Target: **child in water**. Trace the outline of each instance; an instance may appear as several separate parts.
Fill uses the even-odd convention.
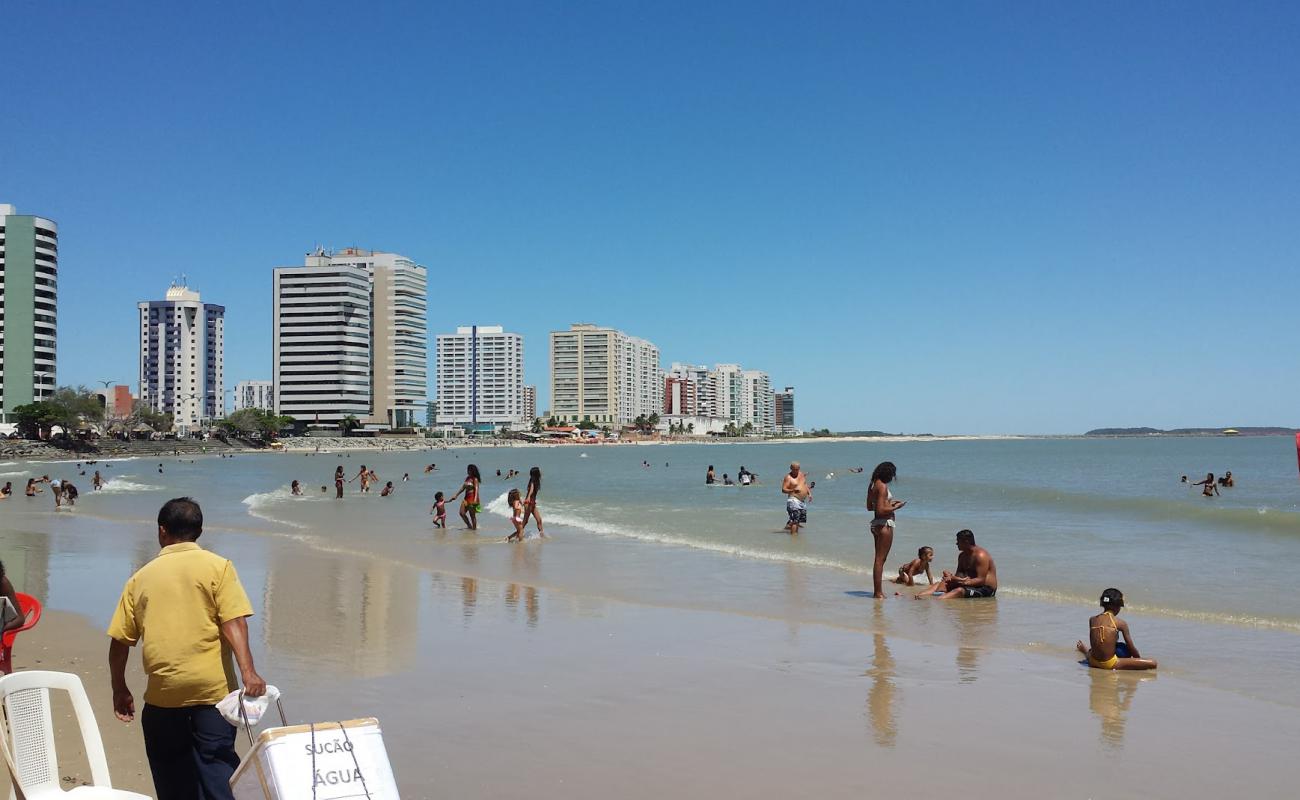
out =
[[[508,502],[512,510],[511,520],[515,530],[511,535],[507,537],[507,541],[522,541],[524,535],[525,513],[519,490],[517,489],[511,489],[508,495]]]
[[[898,576],[893,582],[910,586],[915,586],[914,578],[924,573],[927,583],[924,585],[931,585],[935,583],[930,572],[930,565],[934,556],[933,548],[928,546],[919,547],[917,558],[899,567]]]
[[[435,493],[435,502],[431,510],[434,515],[434,526],[440,528],[446,529],[446,514],[444,493],[440,491]]]
[[[381,497],[387,497],[394,492],[394,487],[392,481],[388,481],[385,485],[381,492]]]
[[[1152,659],[1143,659],[1133,642],[1127,623],[1116,618],[1124,604],[1123,594],[1117,589],[1109,588],[1102,595],[1099,602],[1104,612],[1089,619],[1089,633],[1090,647],[1085,647],[1082,641],[1076,642],[1076,647],[1086,658],[1090,667],[1107,670],[1144,670],[1157,668],[1157,662]],[[1123,644],[1118,640],[1122,632],[1124,640]]]

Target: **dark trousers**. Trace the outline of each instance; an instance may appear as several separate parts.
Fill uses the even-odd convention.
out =
[[[141,720],[147,754],[158,800],[234,800],[228,783],[240,761],[234,747],[236,728],[230,725],[212,705],[166,708],[145,704]]]

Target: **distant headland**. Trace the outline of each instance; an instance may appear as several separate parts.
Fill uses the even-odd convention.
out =
[[[1148,427],[1135,427],[1131,428],[1098,428],[1086,432],[1085,436],[1146,436],[1159,435],[1182,436],[1263,436],[1288,435],[1295,433],[1297,429],[1288,427],[1184,428],[1170,429],[1166,430]]]

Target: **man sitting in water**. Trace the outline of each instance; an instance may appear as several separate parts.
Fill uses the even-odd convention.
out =
[[[973,532],[967,528],[956,533],[956,546],[960,552],[955,573],[943,572],[941,579],[917,595],[918,598],[941,594],[940,599],[967,598],[990,598],[995,596],[998,584],[995,564],[987,550],[976,545]]]
[[[1157,662],[1152,659],[1143,659],[1134,644],[1127,623],[1116,618],[1124,604],[1122,592],[1111,587],[1102,594],[1099,602],[1104,612],[1089,619],[1089,633],[1090,647],[1085,647],[1082,641],[1076,642],[1076,647],[1087,659],[1089,667],[1108,670],[1144,670],[1157,668]],[[1120,643],[1119,638],[1122,633],[1125,642]]]

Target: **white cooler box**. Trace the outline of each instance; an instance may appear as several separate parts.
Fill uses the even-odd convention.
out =
[[[378,721],[372,718],[347,721],[278,727],[263,731],[232,777],[231,784],[235,800],[344,800],[352,798],[368,798],[372,800],[400,800]]]

